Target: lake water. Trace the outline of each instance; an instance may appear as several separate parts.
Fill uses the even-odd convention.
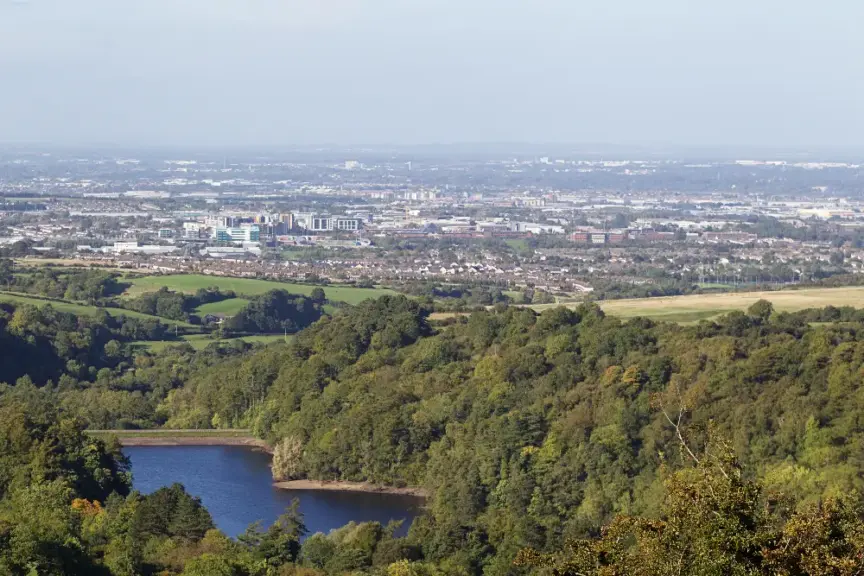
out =
[[[299,498],[301,510],[310,533],[327,532],[353,521],[378,521],[385,524],[391,520],[405,520],[401,532],[405,533],[423,501],[409,496],[326,491],[287,491],[274,488],[269,467],[270,455],[243,447],[225,446],[193,446],[147,447],[124,447],[124,453],[131,459],[134,489],[146,494],[176,482],[182,483],[190,494],[200,497],[220,530],[233,537],[243,532],[250,523],[262,519],[265,529],[289,506],[293,498]]]

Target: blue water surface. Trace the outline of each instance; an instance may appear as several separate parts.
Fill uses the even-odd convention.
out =
[[[199,497],[210,512],[218,528],[228,535],[234,537],[243,532],[250,523],[260,519],[266,529],[289,505],[294,497],[299,498],[301,510],[310,533],[327,532],[353,521],[378,521],[385,524],[391,520],[404,520],[400,534],[405,532],[422,504],[422,500],[412,497],[398,495],[324,491],[289,491],[277,489],[272,486],[269,455],[249,448],[229,446],[173,446],[169,447],[142,446],[124,448],[124,453],[131,459],[134,489],[146,494],[177,482],[183,484],[189,493]]]

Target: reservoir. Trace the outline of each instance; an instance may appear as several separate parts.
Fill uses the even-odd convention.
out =
[[[200,498],[211,514],[217,527],[229,536],[234,537],[243,532],[249,524],[260,519],[265,530],[289,506],[293,498],[298,498],[309,534],[320,532],[326,533],[350,522],[377,521],[385,524],[392,520],[405,520],[399,533],[404,534],[422,504],[422,500],[411,496],[371,493],[326,491],[290,491],[273,488],[269,455],[241,446],[135,446],[122,449],[132,462],[133,488],[145,494],[149,494],[161,487],[177,483],[183,484],[189,493]]]

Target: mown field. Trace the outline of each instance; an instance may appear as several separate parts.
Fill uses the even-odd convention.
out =
[[[598,302],[604,311],[610,314],[627,318],[638,316],[683,323],[708,319],[735,310],[745,310],[760,299],[771,301],[777,311],[796,311],[811,308],[820,308],[830,305],[838,307],[843,306],[864,307],[864,287],[844,287],[842,288],[819,288],[779,291],[709,294],[656,298],[613,300]],[[540,311],[555,305],[540,305],[531,307]],[[573,307],[578,304],[566,304]]]
[[[254,279],[190,274],[188,275],[159,275],[131,278],[123,280],[131,284],[124,295],[132,297],[148,292],[155,291],[164,286],[173,291],[188,293],[192,293],[202,288],[217,287],[223,290],[231,290],[242,296],[255,296],[274,289],[283,289],[294,293],[308,296],[316,286],[312,285]],[[376,298],[386,294],[395,294],[392,290],[375,288],[359,288],[351,286],[322,286],[328,299],[332,301],[356,304],[370,298]]]
[[[184,328],[198,328],[191,324],[117,308],[102,308],[95,306],[74,303],[40,297],[36,298],[5,292],[0,292],[0,302],[8,302],[14,304],[30,304],[40,307],[50,304],[55,310],[80,315],[94,315],[102,311],[106,312],[112,316],[123,316],[145,320],[155,320],[171,326],[177,325]]]
[[[760,299],[771,301],[776,310],[792,312],[813,308],[822,308],[827,306],[864,308],[864,287],[844,287],[842,288],[820,288],[796,290],[693,295],[659,298],[628,299],[603,301],[597,302],[607,314],[627,318],[641,316],[659,320],[685,324],[713,318],[734,310],[744,311]],[[575,307],[579,305],[581,301],[528,306],[538,312],[558,306]],[[456,312],[440,312],[431,314],[430,320],[443,321],[453,317],[468,314]]]

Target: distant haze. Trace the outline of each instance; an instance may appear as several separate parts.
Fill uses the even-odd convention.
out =
[[[858,30],[864,18],[864,3],[851,0],[724,0],[0,0],[0,143],[196,145],[391,144],[478,142],[606,143],[644,145],[864,147],[864,37]]]

